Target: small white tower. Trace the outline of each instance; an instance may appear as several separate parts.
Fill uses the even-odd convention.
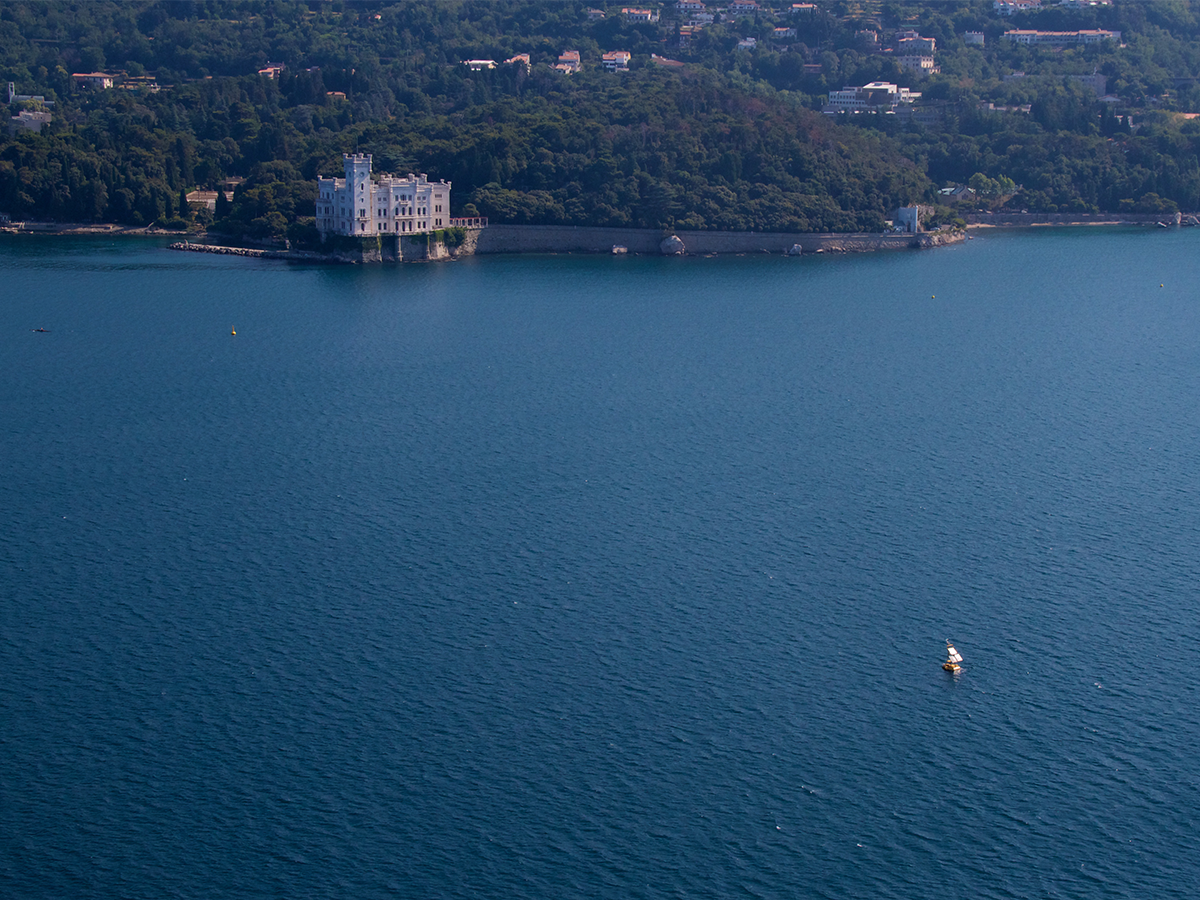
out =
[[[920,206],[914,206],[910,207],[900,207],[897,212],[895,219],[897,225],[901,226],[903,231],[909,233],[917,233],[921,231],[920,210]]]

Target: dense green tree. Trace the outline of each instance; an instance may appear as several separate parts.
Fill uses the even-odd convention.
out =
[[[206,2],[0,0],[0,66],[22,93],[43,94],[56,103],[49,129],[0,136],[0,210],[18,216],[137,224],[190,218],[185,192],[197,187],[216,189],[231,175],[245,179],[231,203],[219,194],[214,224],[235,235],[278,236],[312,215],[317,174],[340,174],[342,152],[371,152],[378,171],[421,171],[453,181],[455,210],[505,221],[731,229],[846,230],[881,227],[897,205],[934,199],[936,186],[978,181],[984,200],[1046,210],[1200,208],[1200,126],[1175,114],[1200,112],[1200,20],[1192,0],[1168,0],[1073,10],[1053,7],[1001,22],[987,0],[897,0],[871,7],[833,0],[815,14],[785,20],[766,13],[714,24],[681,46],[678,16],[666,5],[659,23],[629,23],[616,12],[592,22],[582,0],[411,0],[407,2]],[[827,90],[880,78],[918,89],[941,114],[941,125],[924,129],[883,115],[832,120],[817,113]],[[940,76],[903,72],[890,54],[865,52],[855,32],[913,27],[937,40]],[[1122,29],[1124,46],[1109,43],[1057,51],[1010,45],[1001,34],[1012,26],[1063,29],[1098,27]],[[163,90],[79,91],[69,73],[105,67],[156,77]],[[599,70],[600,53],[612,48],[635,52],[634,71],[618,75]],[[524,51],[534,62],[471,73],[460,60],[481,57],[502,60]],[[580,50],[586,69],[567,78],[548,66],[567,47]],[[1116,101],[1103,102],[1073,76],[1103,74]],[[682,70],[650,63],[651,52],[687,62]],[[256,74],[268,61],[287,64],[277,80]],[[985,48],[967,46],[961,36],[967,29],[985,33]],[[782,22],[798,29],[795,39],[777,40],[773,29]],[[752,52],[734,48],[747,35],[760,40]]]

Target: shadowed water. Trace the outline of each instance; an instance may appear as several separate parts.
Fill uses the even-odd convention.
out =
[[[1200,871],[1199,713],[1200,229],[988,233],[950,250],[853,257],[695,259],[512,257],[394,268],[325,268],[170,252],[151,242],[0,241],[0,512],[0,894],[21,898],[743,897],[1189,897]],[[946,637],[967,657],[959,678],[940,670]]]

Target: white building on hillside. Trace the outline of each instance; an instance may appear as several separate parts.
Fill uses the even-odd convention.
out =
[[[936,39],[924,37],[907,32],[909,36],[901,37],[896,40],[896,50],[898,55],[928,56],[933,57],[936,51]]]
[[[628,71],[631,58],[631,53],[627,51],[614,51],[602,53],[602,61],[605,69],[611,71]]]
[[[848,86],[841,90],[829,91],[829,101],[822,111],[827,114],[835,114],[841,112],[877,111],[894,110],[902,104],[911,104],[921,97],[921,93],[886,82],[872,82],[860,87]]]
[[[8,102],[10,105],[16,102],[23,102],[34,101],[39,103],[46,107],[52,107],[55,105],[54,101],[47,101],[43,95],[22,95],[16,94],[15,82],[8,82]]]
[[[1120,43],[1121,31],[1101,29],[1086,29],[1075,31],[1045,31],[1021,29],[1004,32],[1002,37],[1010,42],[1023,45],[1046,46],[1088,45],[1110,40]]]
[[[914,206],[910,207],[901,207],[898,209],[894,220],[898,229],[907,233],[917,233],[922,230],[920,216],[921,206]]]
[[[915,71],[922,72],[926,74],[935,74],[940,72],[940,67],[937,66],[932,56],[912,55],[902,55],[895,58],[901,68],[907,71]]]
[[[580,52],[575,50],[567,50],[560,55],[557,63],[554,68],[566,74],[572,74],[579,71],[582,66]]]
[[[318,178],[318,197],[316,203],[316,226],[321,233],[360,236],[383,234],[406,234],[432,231],[450,226],[450,181],[430,182],[425,174],[400,177],[381,175],[377,182],[371,178],[371,154],[344,155],[345,178]]]
[[[994,0],[993,8],[996,13],[1003,16],[1011,16],[1019,13],[1036,11],[1041,9],[1042,5],[1041,0]]]
[[[49,112],[39,111],[20,110],[17,114],[11,117],[7,129],[12,133],[19,131],[32,131],[39,134],[43,127],[52,121],[52,116]]]
[[[90,88],[100,90],[109,89],[114,86],[114,80],[115,76],[107,73],[94,72],[92,73],[74,73],[72,76],[77,87],[84,88]]]

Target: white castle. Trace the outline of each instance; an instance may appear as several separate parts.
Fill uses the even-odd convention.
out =
[[[320,233],[361,236],[384,234],[402,234],[426,232],[450,226],[450,181],[430,182],[425,174],[402,177],[382,175],[377,182],[371,179],[372,158],[370,154],[343,155],[345,178],[318,177],[318,197],[316,203],[316,225]]]

